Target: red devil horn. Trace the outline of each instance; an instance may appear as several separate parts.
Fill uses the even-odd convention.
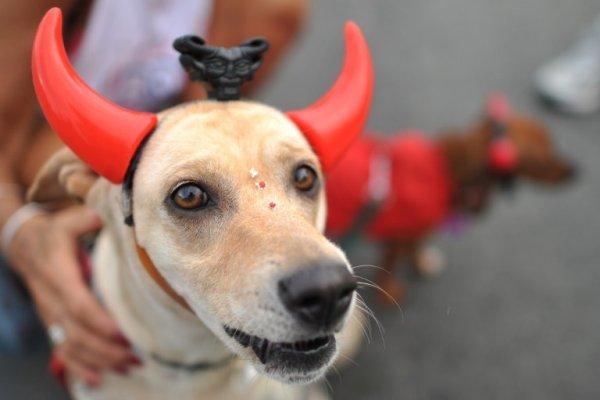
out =
[[[374,77],[371,59],[367,43],[359,27],[354,22],[347,22],[345,28],[346,53],[343,68],[337,80],[331,89],[320,99],[307,108],[288,112],[288,116],[301,130],[319,157],[324,171],[328,172],[362,131],[368,115],[372,96]]]
[[[115,183],[122,182],[130,162],[141,142],[156,127],[157,119],[154,114],[131,111],[118,106],[99,95],[83,82],[69,62],[63,43],[62,28],[62,15],[60,9],[53,8],[47,12],[39,26],[34,43],[32,58],[33,81],[37,97],[46,118],[53,129],[68,146],[86,163],[96,172]]]

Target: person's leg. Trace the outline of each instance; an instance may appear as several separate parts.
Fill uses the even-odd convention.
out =
[[[568,50],[556,59],[541,67],[535,76],[535,85],[540,98],[548,105],[560,111],[577,114],[587,114],[594,113],[600,110],[600,14],[591,26],[584,33],[583,37]]]

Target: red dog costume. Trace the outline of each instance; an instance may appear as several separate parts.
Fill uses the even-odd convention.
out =
[[[328,204],[328,214],[327,231],[334,236],[341,236],[353,227],[360,213],[370,203],[378,203],[378,208],[365,228],[371,238],[378,240],[389,238],[414,238],[426,234],[442,222],[448,214],[452,189],[446,164],[436,144],[416,131],[409,131],[389,139],[381,139],[371,136],[365,136],[359,139],[328,176],[327,182]]]
[[[437,143],[417,131],[406,131],[389,138],[379,138],[375,135],[362,135],[330,173],[327,180],[328,208],[327,232],[336,238],[347,233],[362,219],[360,215],[368,211],[371,204],[377,209],[367,217],[368,221],[364,229],[370,238],[379,241],[390,239],[416,239],[425,235],[438,226],[446,219],[451,211],[451,202],[454,189],[446,162]],[[494,124],[494,134],[489,149],[490,170],[499,174],[511,174],[516,166],[516,150],[513,143],[506,137],[506,122],[511,112],[508,100],[501,94],[492,94],[487,101],[487,115]]]

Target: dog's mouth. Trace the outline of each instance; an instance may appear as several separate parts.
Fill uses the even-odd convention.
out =
[[[336,338],[332,335],[322,336],[306,340],[291,342],[274,342],[267,339],[251,335],[240,330],[228,326],[224,326],[225,332],[239,343],[242,347],[250,347],[256,356],[265,367],[266,372],[273,372],[277,370],[280,372],[295,372],[308,373],[323,368],[333,358],[336,348]]]

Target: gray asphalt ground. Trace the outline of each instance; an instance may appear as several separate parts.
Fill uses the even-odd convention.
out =
[[[580,164],[581,174],[577,183],[563,190],[548,190],[522,185],[512,198],[498,196],[490,213],[459,237],[441,233],[435,240],[448,259],[449,269],[435,281],[412,281],[403,312],[370,302],[385,331],[385,345],[374,328],[374,342],[364,346],[354,365],[328,378],[334,399],[442,399],[600,399],[600,245],[600,203],[600,116],[578,119],[554,115],[541,108],[532,96],[531,75],[537,67],[563,50],[600,11],[599,0],[331,0],[314,2],[310,24],[300,43],[260,98],[284,109],[303,106],[318,96],[336,75],[342,53],[341,28],[344,19],[356,19],[363,27],[372,46],[378,81],[369,128],[387,132],[413,127],[434,131],[448,126],[464,126],[477,116],[486,92],[500,89],[508,94],[517,108],[545,119],[552,128],[557,143]],[[0,399],[62,399],[62,395],[45,374],[44,353],[29,358],[0,360]],[[373,245],[351,248],[350,255],[355,264],[377,262]]]

